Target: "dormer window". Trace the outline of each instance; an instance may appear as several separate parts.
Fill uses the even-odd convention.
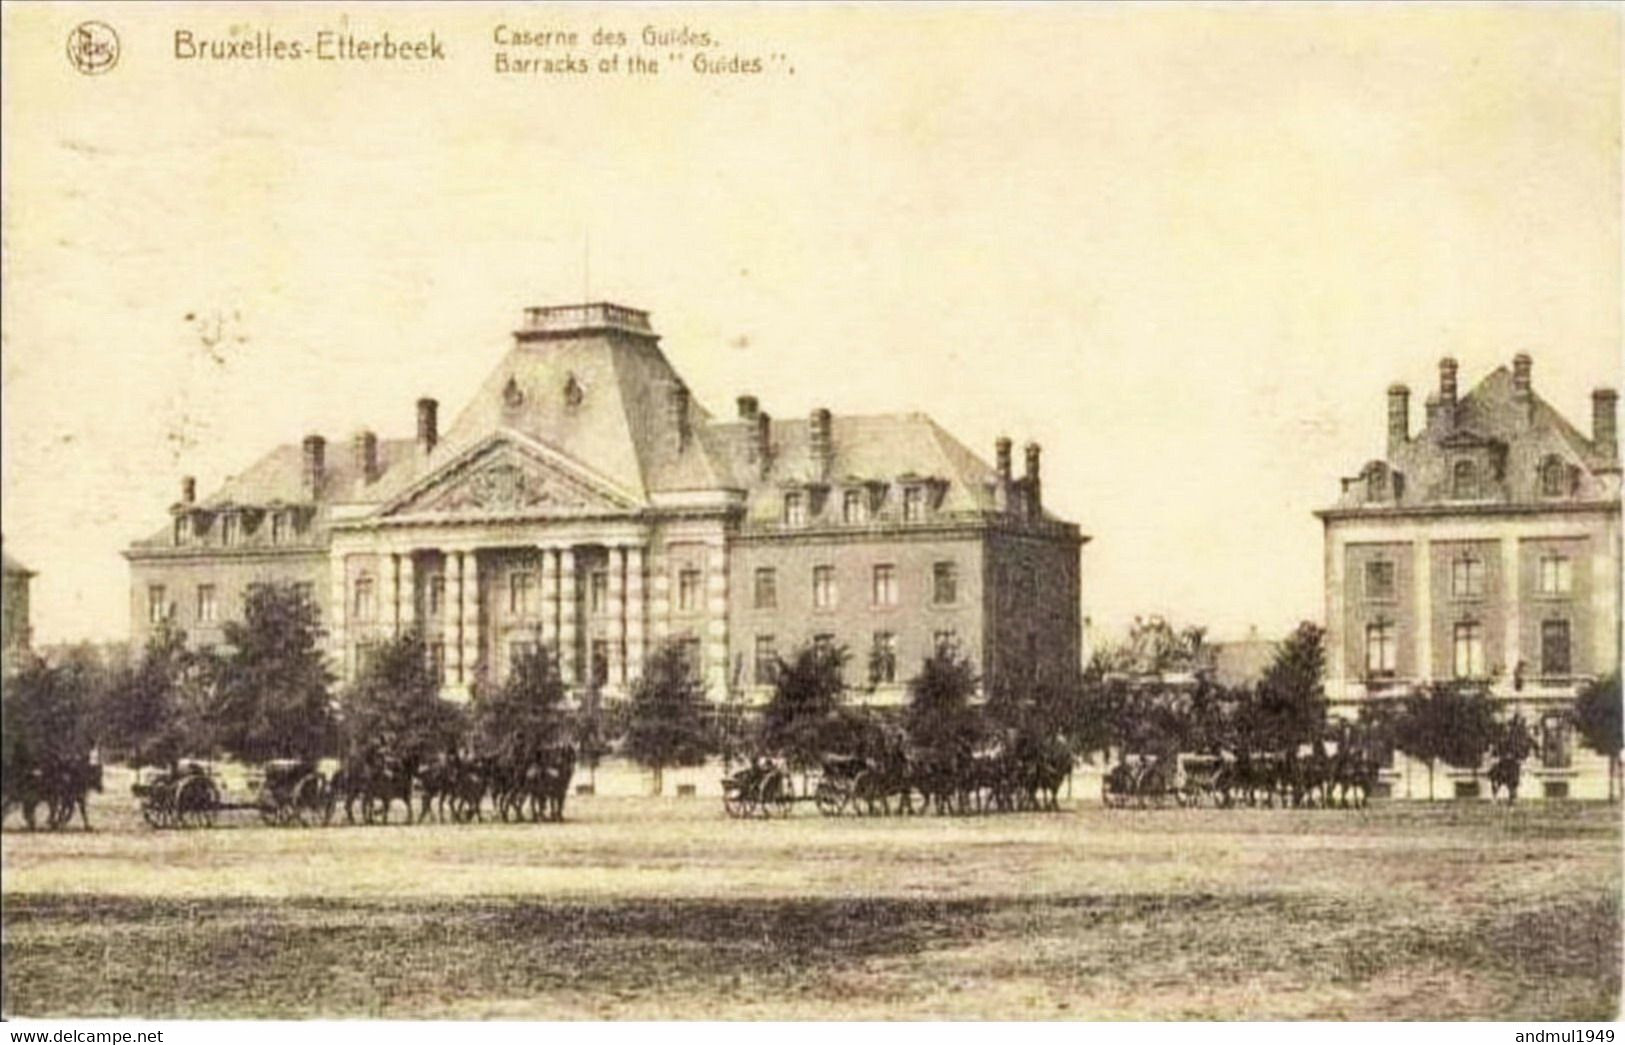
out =
[[[1452,471],[1452,497],[1459,500],[1476,499],[1479,495],[1479,482],[1477,465],[1471,460],[1459,460],[1454,463]]]
[[[174,544],[178,546],[185,543],[188,533],[188,519],[185,515],[177,517],[174,521]]]
[[[240,520],[236,514],[229,513],[222,516],[220,535],[221,545],[230,546],[237,544],[239,540],[239,532]]]
[[[1545,458],[1540,471],[1540,485],[1542,497],[1562,497],[1568,492],[1568,480],[1567,469],[1561,460],[1555,456]]]
[[[862,490],[853,489],[843,492],[843,521],[848,524],[860,524],[868,522],[868,506]]]
[[[789,492],[784,495],[783,506],[783,521],[786,526],[799,527],[806,525],[806,507],[805,496],[800,492]]]
[[[273,544],[281,544],[287,539],[289,527],[288,514],[282,511],[272,511],[271,516],[271,540]]]
[[[903,518],[905,522],[918,522],[924,519],[924,489],[919,486],[909,486],[904,489],[903,496]]]

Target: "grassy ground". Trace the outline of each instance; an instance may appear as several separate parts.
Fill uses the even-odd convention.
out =
[[[1619,1006],[1621,835],[1617,809],[1595,806],[1397,805],[1366,811],[1107,811],[1089,804],[1060,813],[962,819],[820,820],[807,808],[786,822],[728,822],[712,800],[574,799],[565,825],[412,826],[281,831],[243,823],[206,832],[152,832],[140,824],[126,798],[111,790],[92,810],[97,832],[3,836],[4,1012],[27,1015],[512,1017],[535,1018],[999,1017],[1048,1018],[1608,1018]]]

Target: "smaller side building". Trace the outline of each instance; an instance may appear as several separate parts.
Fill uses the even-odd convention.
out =
[[[20,658],[30,650],[32,641],[30,617],[30,587],[35,573],[1,550],[0,557],[3,561],[3,591],[0,595],[0,657],[6,670],[11,670]]]
[[[1522,714],[1539,741],[1532,792],[1550,797],[1604,797],[1607,792],[1606,761],[1578,747],[1566,714],[1581,686],[1620,667],[1621,603],[1621,469],[1617,436],[1617,391],[1607,387],[1593,391],[1591,433],[1583,434],[1534,391],[1531,357],[1520,354],[1459,397],[1456,360],[1440,360],[1438,390],[1428,397],[1421,431],[1411,432],[1409,388],[1396,384],[1387,391],[1387,451],[1342,481],[1338,503],[1317,513],[1324,526],[1328,696],[1336,712],[1353,718],[1364,703],[1400,697],[1436,679],[1482,683],[1507,713]],[[1426,796],[1426,770],[1399,757],[1387,776],[1396,795]],[[1443,794],[1476,794],[1482,775],[1443,773]]]

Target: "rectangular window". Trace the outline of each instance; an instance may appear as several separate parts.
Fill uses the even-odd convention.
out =
[[[1468,557],[1463,557],[1454,560],[1452,564],[1452,595],[1457,598],[1473,598],[1482,597],[1484,593],[1484,564],[1482,560]]]
[[[150,585],[148,589],[148,612],[149,622],[156,623],[166,620],[168,616],[168,607],[165,587],[161,585]]]
[[[1374,677],[1388,677],[1393,675],[1396,669],[1397,655],[1396,626],[1391,622],[1377,622],[1366,625],[1366,667],[1368,675]]]
[[[1396,586],[1395,578],[1396,574],[1394,562],[1387,560],[1372,560],[1366,562],[1364,570],[1365,584],[1365,598],[1375,600],[1394,599]]]
[[[591,685],[601,687],[607,683],[609,676],[610,645],[607,639],[594,639],[591,644]]]
[[[933,565],[933,603],[941,605],[954,604],[957,600],[957,565],[953,561],[938,562]]]
[[[759,635],[755,638],[754,657],[754,680],[756,685],[772,685],[776,679],[777,665],[776,643],[774,635]]]
[[[377,651],[376,645],[371,641],[356,643],[355,650],[356,669],[358,674],[366,673],[373,665]]]
[[[897,639],[895,633],[887,631],[879,631],[874,634],[871,658],[871,682],[878,684],[889,684],[896,682],[897,672]]]
[[[608,572],[603,569],[598,569],[591,572],[589,576],[589,599],[590,611],[594,613],[601,613],[605,611],[608,605]]]
[[[216,590],[215,585],[199,585],[197,591],[197,620],[201,623],[210,623],[216,620],[217,613]]]
[[[1541,722],[1540,731],[1540,753],[1543,767],[1550,769],[1566,769],[1572,766],[1571,724],[1567,716],[1560,714],[1552,714],[1544,717]]]
[[[227,514],[221,517],[221,544],[228,546],[236,545],[238,541],[240,519],[234,514]]]
[[[756,569],[754,577],[754,593],[753,606],[758,609],[771,609],[776,608],[776,572],[773,568],[765,567]]]
[[[428,658],[428,667],[432,679],[441,684],[445,683],[445,645],[443,641],[435,641],[427,646]]]
[[[872,602],[877,607],[897,605],[898,594],[895,567],[890,564],[879,564],[873,568]]]
[[[372,577],[363,576],[357,579],[354,586],[353,618],[358,621],[371,621],[375,618],[376,604],[374,584]]]
[[[1568,677],[1572,672],[1570,626],[1568,620],[1546,620],[1541,623],[1541,674],[1546,677]]]
[[[185,543],[188,530],[188,520],[184,517],[177,517],[174,522],[174,545],[180,545]]]
[[[277,544],[283,543],[287,539],[288,522],[286,514],[279,511],[271,512],[271,537],[272,543]]]
[[[813,604],[815,609],[829,610],[835,608],[837,599],[837,591],[834,567],[830,565],[820,565],[813,568]]]
[[[783,521],[788,526],[797,527],[804,526],[806,522],[805,498],[800,492],[785,493],[783,505]]]
[[[517,572],[510,575],[509,613],[516,616],[527,616],[533,612],[533,575],[528,572]]]
[[[679,574],[678,607],[679,611],[693,611],[698,609],[700,604],[701,572],[697,569],[682,569]]]
[[[903,495],[903,517],[905,522],[917,522],[922,520],[924,516],[924,492],[922,488],[914,486],[904,488]]]
[[[434,574],[429,578],[427,592],[427,614],[436,615],[442,613],[445,600],[446,586],[446,577],[442,574]]]
[[[684,663],[687,667],[691,678],[697,679],[703,676],[702,668],[701,641],[696,637],[683,637],[679,642],[679,649],[682,655]]]
[[[1473,499],[1479,496],[1478,473],[1475,463],[1467,460],[1456,461],[1453,467],[1452,480],[1452,494],[1455,499]]]
[[[1572,584],[1571,560],[1567,557],[1558,555],[1541,556],[1539,563],[1538,592],[1543,595],[1566,595],[1571,592]]]
[[[1479,678],[1485,675],[1483,636],[1483,626],[1477,622],[1457,622],[1453,628],[1453,667],[1455,678]]]
[[[858,490],[846,490],[843,495],[843,521],[848,524],[860,524],[866,522],[868,518],[867,504],[865,500],[864,491]]]

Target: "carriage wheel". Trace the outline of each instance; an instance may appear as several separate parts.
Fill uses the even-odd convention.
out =
[[[149,795],[140,802],[140,811],[143,818],[148,825],[155,829],[161,828],[165,825],[161,810]]]
[[[824,779],[819,782],[814,795],[815,804],[820,814],[827,817],[834,817],[840,815],[849,797],[845,794],[830,780]]]
[[[737,785],[724,783],[723,803],[725,812],[729,818],[738,819],[744,815],[744,804],[740,790]]]
[[[213,784],[206,777],[194,777],[183,782],[176,791],[174,807],[174,820],[181,827],[213,827],[215,808],[218,804],[219,796]]]

